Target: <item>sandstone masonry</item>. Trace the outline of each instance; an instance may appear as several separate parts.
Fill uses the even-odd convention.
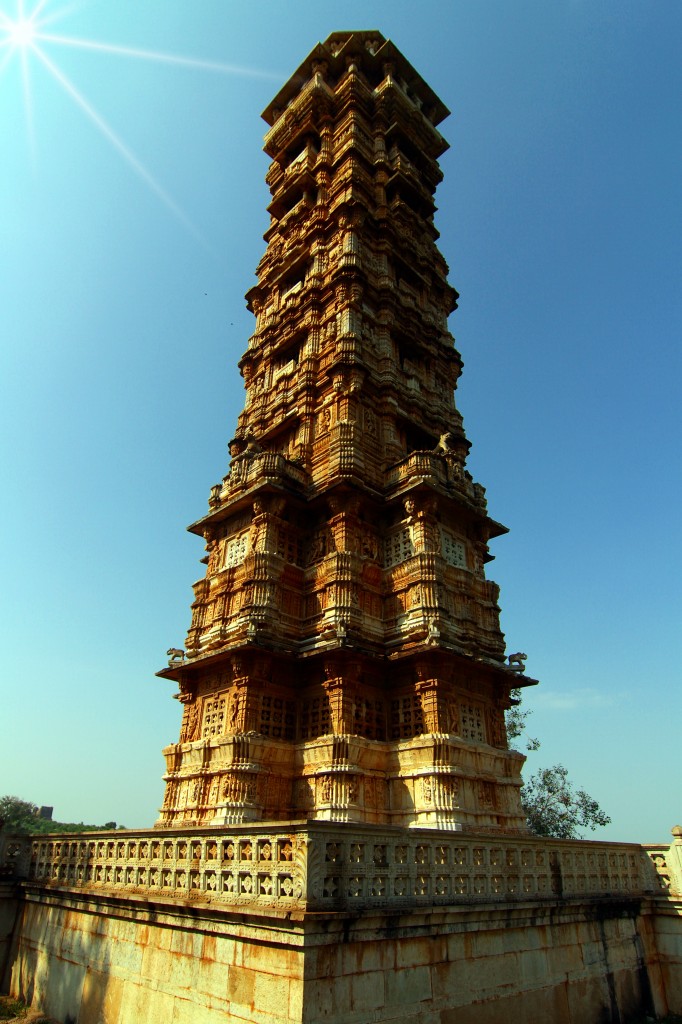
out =
[[[271,222],[256,285],[247,296],[257,324],[240,364],[247,396],[230,449],[230,471],[211,491],[208,513],[189,529],[207,540],[206,576],[197,583],[185,651],[174,650],[163,676],[178,681],[184,711],[180,741],[166,748],[167,786],[159,827],[232,824],[250,821],[311,819],[446,828],[525,829],[519,796],[522,755],[508,748],[504,719],[512,688],[527,681],[505,661],[496,584],[485,578],[489,539],[507,531],[487,514],[485,491],[465,469],[469,446],[453,396],[462,365],[446,322],[458,299],[436,244],[434,192],[442,176],[436,159],[448,147],[436,127],[449,112],[400,52],[376,32],[336,33],[312,52],[265,111]]]

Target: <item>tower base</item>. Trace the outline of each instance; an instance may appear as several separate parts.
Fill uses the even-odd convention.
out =
[[[648,851],[637,845],[546,840],[357,826],[315,822],[280,829],[272,825],[216,831],[120,833],[41,837],[12,862],[30,876],[14,885],[16,921],[5,984],[16,995],[62,1021],[78,1020],[79,1024],[227,1024],[389,1024],[494,1024],[532,1021],[571,1024],[624,1020],[682,1011],[682,903],[663,892]]]
[[[425,734],[394,742],[377,742],[355,735],[328,735],[295,744],[255,734],[244,733],[170,745],[163,751],[167,762],[166,793],[157,828],[219,827],[272,820],[350,822],[459,831],[489,830],[517,834],[528,830],[520,798],[521,770],[525,757],[517,751],[468,741],[449,734]]]

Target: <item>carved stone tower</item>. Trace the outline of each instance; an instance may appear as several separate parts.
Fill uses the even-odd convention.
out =
[[[400,52],[377,32],[342,32],[317,46],[265,111],[271,220],[256,285],[246,296],[257,323],[240,366],[247,390],[224,479],[211,490],[208,513],[189,529],[207,540],[206,576],[197,583],[185,653],[175,650],[161,676],[178,681],[184,711],[179,742],[166,748],[167,787],[158,826],[214,825],[261,820],[322,819],[455,829],[524,829],[519,793],[522,755],[508,749],[503,716],[520,678],[505,662],[496,584],[485,579],[489,539],[507,531],[487,515],[484,490],[465,469],[469,446],[453,397],[462,364],[446,322],[458,295],[447,281],[447,266],[436,245],[434,192],[442,176],[437,161],[447,145],[436,128],[449,112]]]

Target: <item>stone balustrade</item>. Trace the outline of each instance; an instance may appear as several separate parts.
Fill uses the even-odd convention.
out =
[[[445,487],[447,479],[446,469],[441,458],[428,451],[416,451],[387,470],[385,479],[386,487],[391,488],[396,487],[411,481],[415,478],[433,479]]]
[[[310,893],[325,906],[329,900],[339,900],[347,906],[393,903],[450,905],[475,901],[519,900],[563,896],[634,895],[653,889],[654,881],[638,846],[560,841],[525,837],[521,838],[478,836],[453,833],[434,835],[420,829],[399,834],[392,833],[381,836],[356,833],[352,840],[342,839],[343,833],[324,839],[322,891]]]
[[[671,873],[668,866],[669,847],[664,845],[659,846],[649,845],[645,848],[655,870],[661,890],[668,892],[672,891],[672,882]]]
[[[388,490],[398,489],[421,479],[430,480],[443,487],[451,487],[463,494],[473,503],[485,509],[486,505],[483,488],[473,482],[469,476],[461,471],[440,453],[425,451],[415,451],[387,470],[385,478],[385,485]]]
[[[32,841],[29,878],[46,885],[144,894],[163,898],[252,905],[291,907],[305,901],[305,836],[265,829],[234,829],[229,832],[194,831],[185,833],[132,832],[100,833],[83,836],[49,836]]]
[[[216,496],[218,503],[233,497],[235,491],[247,489],[264,478],[268,478],[283,485],[293,483],[301,488],[309,484],[308,475],[304,469],[296,465],[279,453],[263,452],[250,456],[237,456],[232,463],[230,473],[224,478],[222,487]]]
[[[677,825],[672,828],[673,843],[669,845],[654,845],[648,844],[643,847],[651,861],[653,865],[660,889],[668,894],[678,896],[682,895],[682,826]]]
[[[30,838],[25,836],[16,836],[0,831],[0,880],[26,877],[30,869],[31,847]]]
[[[293,910],[339,910],[467,904],[483,902],[659,895],[671,891],[668,848],[613,843],[411,830],[354,825],[352,829],[330,822],[307,822],[279,829],[270,825],[245,825],[223,830],[123,831],[31,837],[6,837],[1,853],[0,869],[49,887],[134,894],[173,900]]]

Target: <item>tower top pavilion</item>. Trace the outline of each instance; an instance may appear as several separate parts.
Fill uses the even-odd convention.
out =
[[[229,472],[210,492],[208,512],[189,528],[207,541],[206,575],[196,583],[185,652],[175,651],[161,676],[178,681],[183,713],[180,741],[166,748],[166,791],[158,827],[306,818],[457,829],[521,830],[526,826],[519,797],[522,755],[508,748],[504,719],[512,689],[526,680],[507,663],[499,622],[498,587],[485,576],[489,540],[507,531],[487,513],[485,491],[465,468],[470,445],[453,396],[463,366],[447,324],[458,298],[436,240],[434,193],[442,176],[437,160],[448,146],[437,128],[449,111],[395,46],[375,31],[336,32],[313,50],[265,110],[270,222],[255,285],[246,296],[257,323],[239,365],[247,393],[231,442]]]

